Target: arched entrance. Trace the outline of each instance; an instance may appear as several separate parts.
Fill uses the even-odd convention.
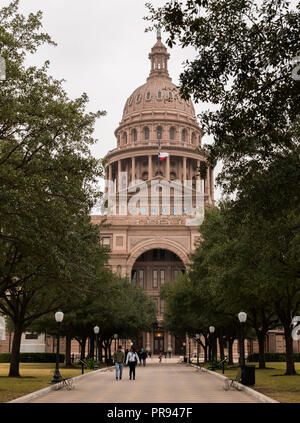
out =
[[[133,264],[131,272],[131,282],[136,286],[138,286],[145,290],[149,296],[153,299],[156,305],[158,326],[152,333],[143,334],[143,347],[154,354],[175,352],[175,339],[167,332],[163,329],[163,317],[165,306],[164,301],[160,297],[160,290],[164,284],[175,279],[180,272],[185,273],[185,265],[179,256],[170,250],[161,248],[153,248],[139,255]]]

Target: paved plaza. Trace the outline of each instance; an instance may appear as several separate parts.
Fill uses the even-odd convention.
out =
[[[124,368],[122,380],[116,380],[114,368],[103,371],[98,371],[74,382],[75,388],[70,391],[65,390],[52,391],[41,397],[32,400],[31,403],[247,403],[254,403],[258,401],[242,392],[235,390],[225,391],[223,381],[212,375],[199,371],[193,367],[185,364],[151,364],[144,367],[138,366],[136,370],[136,380],[129,380],[129,367]]]

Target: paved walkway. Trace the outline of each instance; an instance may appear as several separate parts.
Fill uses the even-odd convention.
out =
[[[41,397],[35,399],[30,402],[35,403],[186,403],[239,403],[244,402],[253,403],[258,401],[242,392],[234,390],[224,391],[224,382],[215,377],[184,364],[154,364],[144,367],[137,367],[136,372],[136,380],[129,380],[129,368],[125,367],[123,373],[123,380],[115,380],[115,373],[113,369],[103,372],[96,372],[74,382],[76,388],[70,391],[65,390],[53,391]]]

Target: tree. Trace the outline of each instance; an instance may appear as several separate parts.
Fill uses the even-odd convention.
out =
[[[100,327],[99,337],[100,341],[100,349],[104,348],[106,353],[106,359],[110,354],[110,346],[114,334],[118,332],[119,338],[133,338],[143,331],[151,331],[156,321],[155,303],[149,298],[145,292],[129,283],[127,279],[121,278],[107,269],[102,269],[99,267],[92,280],[85,284],[84,299],[79,290],[79,296],[70,298],[63,308],[66,312],[64,319],[61,325],[61,335],[68,337],[69,340],[73,338],[77,340],[82,347],[82,354],[81,358],[84,359],[85,343],[86,339],[90,338],[92,346],[91,351],[93,357],[94,333],[93,329],[96,324]],[[56,327],[53,317],[53,312],[35,321],[31,328],[33,331],[49,333],[55,335],[56,331]]]
[[[150,15],[147,19],[161,24],[169,34],[167,42],[171,46],[177,41],[184,46],[194,46],[197,50],[197,58],[188,64],[181,76],[181,92],[184,97],[191,95],[198,101],[211,102],[219,106],[216,112],[208,112],[201,115],[202,126],[215,137],[213,145],[207,147],[211,166],[219,159],[223,159],[223,170],[218,178],[219,184],[229,193],[235,192],[236,198],[232,205],[231,227],[240,226],[240,235],[236,245],[240,245],[233,258],[229,250],[225,253],[235,261],[239,257],[238,250],[243,251],[241,260],[236,263],[245,270],[246,280],[251,274],[247,299],[262,297],[269,305],[269,299],[273,299],[274,308],[261,303],[260,311],[252,312],[252,324],[266,329],[256,331],[261,343],[269,323],[265,311],[273,321],[272,313],[282,322],[285,334],[287,363],[286,374],[295,374],[291,333],[291,318],[299,308],[299,186],[299,78],[295,78],[295,61],[299,53],[299,5],[293,9],[286,0],[246,1],[187,0],[183,3],[175,0],[156,10],[149,4]]]
[[[85,93],[76,100],[70,100],[63,88],[62,81],[55,80],[47,74],[48,62],[39,69],[35,67],[25,68],[25,55],[36,51],[39,45],[45,42],[54,44],[48,35],[39,32],[41,25],[41,12],[29,15],[28,19],[17,13],[18,1],[13,1],[9,6],[0,9],[0,44],[1,54],[6,60],[7,79],[1,82],[0,103],[0,309],[11,318],[15,326],[10,376],[18,376],[19,350],[21,333],[35,318],[61,305],[62,292],[65,300],[73,287],[93,276],[95,257],[99,252],[99,231],[90,224],[89,213],[99,194],[94,186],[97,179],[102,173],[101,163],[91,156],[89,145],[95,142],[92,134],[95,121],[104,112],[88,113],[85,110],[88,99]]]
[[[222,159],[224,163],[223,169],[218,178],[219,183],[231,193],[238,186],[241,175],[249,174],[263,167],[277,155],[294,150],[294,142],[291,128],[300,111],[299,92],[299,80],[292,78],[296,66],[295,61],[299,54],[300,46],[299,33],[300,27],[299,4],[293,8],[287,0],[264,0],[258,3],[254,0],[173,0],[156,9],[148,3],[149,14],[145,19],[163,27],[168,36],[167,43],[170,47],[177,43],[183,47],[192,46],[196,51],[196,59],[186,63],[185,69],[180,76],[180,91],[184,97],[193,96],[195,100],[219,105],[215,112],[205,112],[200,115],[201,126],[215,138],[212,146],[208,146],[211,164],[215,165],[216,160]]]

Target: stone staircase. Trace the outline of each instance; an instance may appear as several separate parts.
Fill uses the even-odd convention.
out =
[[[159,363],[159,357],[155,355],[154,357],[152,354],[151,358],[147,357],[146,364],[175,364],[179,363],[183,361],[183,356],[174,356],[170,358],[169,357],[165,358],[163,355],[161,363]]]

